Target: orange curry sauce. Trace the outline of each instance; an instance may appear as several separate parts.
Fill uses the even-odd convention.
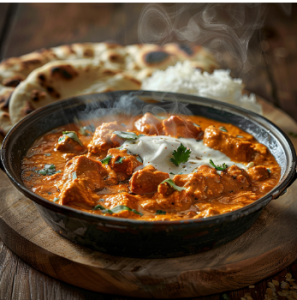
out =
[[[264,145],[260,144],[249,134],[232,125],[197,116],[172,115],[162,119],[147,113],[143,116],[129,117],[120,115],[106,117],[93,121],[94,127],[88,127],[83,130],[76,124],[65,125],[40,137],[29,150],[22,164],[22,177],[26,187],[47,200],[95,214],[151,221],[162,220],[175,220],[203,218],[229,212],[250,204],[270,191],[279,182],[281,169],[273,156]],[[247,166],[245,170],[229,163],[227,168],[220,172],[210,165],[202,165],[189,174],[176,175],[172,178],[173,186],[168,183],[169,174],[156,169],[149,164],[143,167],[141,157],[119,147],[124,143],[125,139],[114,133],[116,131],[133,132],[137,135],[165,135],[175,137],[193,138],[209,147],[222,152],[235,162],[239,162]],[[73,131],[69,134],[62,135],[66,131]]]

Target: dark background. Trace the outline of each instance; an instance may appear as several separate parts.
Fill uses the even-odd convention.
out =
[[[25,4],[6,4],[0,4],[0,59],[24,54],[39,49],[77,42],[94,42],[113,41],[125,45],[143,42],[156,42],[160,44],[175,41],[180,43],[181,39],[177,32],[172,33],[166,26],[168,20],[163,16],[169,16],[171,23],[180,29],[187,25],[189,20],[196,16],[195,20],[200,24],[203,16],[209,19],[209,25],[218,25],[218,19],[223,25],[215,27],[210,27],[214,30],[206,33],[200,41],[215,52],[223,66],[231,68],[233,76],[239,76],[243,78],[247,90],[253,92],[280,107],[296,120],[297,114],[297,4],[263,4],[254,7],[251,3],[245,10],[244,20],[249,24],[259,15],[258,26],[251,26],[247,29],[240,25],[243,18],[241,4],[218,4],[211,15],[203,15],[207,5],[201,4],[191,4],[191,8],[183,11],[182,5],[164,4],[159,4],[149,7],[145,4],[110,4],[99,3],[83,4],[79,3],[71,4],[41,4],[37,3]],[[102,295],[76,288],[47,276],[32,268],[26,264],[10,251],[0,240],[0,299],[119,299],[127,299],[114,296]],[[218,295],[196,298],[202,300],[227,300],[226,295],[233,299],[239,299],[246,293],[251,293],[253,299],[263,299],[268,285],[272,278],[280,281],[284,280],[284,275],[290,271],[295,279],[297,275],[297,262],[279,273],[256,284],[254,288],[247,288]],[[237,37],[243,37],[246,33],[251,35],[248,45],[248,63],[244,70],[238,53],[230,51],[230,46],[234,41],[230,40],[230,30],[224,31],[224,28],[235,30]],[[148,17],[149,23],[140,22],[144,16]],[[143,31],[139,36],[139,23]],[[154,33],[145,32],[152,28]],[[205,24],[200,25],[205,29]]]

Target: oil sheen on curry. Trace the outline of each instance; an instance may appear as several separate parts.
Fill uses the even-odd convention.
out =
[[[39,138],[30,149],[23,161],[22,167],[23,171],[22,176],[25,185],[35,193],[48,200],[93,214],[150,221],[165,220],[178,220],[204,218],[221,214],[236,210],[253,202],[267,193],[279,182],[281,170],[274,157],[265,146],[259,143],[249,134],[230,124],[222,123],[199,116],[174,115],[156,116],[150,113],[134,117],[128,117],[123,115],[109,116],[84,124],[80,121],[56,129]]]

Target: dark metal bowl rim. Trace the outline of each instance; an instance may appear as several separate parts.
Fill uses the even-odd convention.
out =
[[[296,178],[296,155],[294,147],[291,141],[281,129],[269,120],[264,117],[253,112],[234,105],[203,97],[190,95],[166,92],[146,91],[121,91],[105,93],[104,95],[128,94],[153,96],[151,95],[172,95],[172,98],[184,97],[185,96],[190,100],[194,101],[198,99],[207,101],[207,106],[213,107],[228,108],[259,118],[269,124],[280,132],[288,144],[293,157],[290,172],[282,183],[274,188],[264,196],[252,203],[234,211],[210,217],[198,219],[192,219],[173,221],[148,221],[120,218],[116,217],[102,216],[85,212],[69,207],[60,205],[43,198],[27,189],[24,185],[18,182],[11,173],[6,160],[6,148],[11,136],[21,128],[22,124],[26,122],[36,115],[47,111],[53,109],[66,103],[70,103],[75,98],[83,98],[91,95],[85,95],[73,97],[50,104],[35,110],[21,120],[10,129],[3,142],[1,152],[1,160],[6,174],[14,185],[25,195],[38,204],[52,210],[69,216],[87,220],[93,222],[97,222],[112,223],[120,225],[151,226],[159,226],[174,225],[183,226],[199,223],[222,223],[229,220],[234,220],[243,215],[247,215],[267,205],[273,199],[277,198]],[[103,93],[91,94],[93,96],[97,95],[102,97]]]

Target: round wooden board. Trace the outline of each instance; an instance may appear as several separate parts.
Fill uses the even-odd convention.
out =
[[[237,289],[250,285],[278,272],[293,262],[297,257],[296,247],[297,243],[297,182],[291,186],[286,194],[278,199],[273,201],[264,209],[256,223],[246,232],[235,240],[225,245],[207,252],[185,257],[166,259],[138,259],[119,257],[104,254],[75,244],[63,238],[52,230],[43,220],[37,211],[32,201],[20,194],[11,184],[5,174],[0,172],[0,236],[7,246],[29,264],[39,270],[53,277],[82,288],[105,293],[148,298],[170,298],[193,297],[217,293],[228,290]],[[297,132],[297,124],[284,113],[265,102],[261,101],[265,116],[274,122],[286,132],[292,131]],[[297,139],[291,138],[294,144],[297,150]]]

